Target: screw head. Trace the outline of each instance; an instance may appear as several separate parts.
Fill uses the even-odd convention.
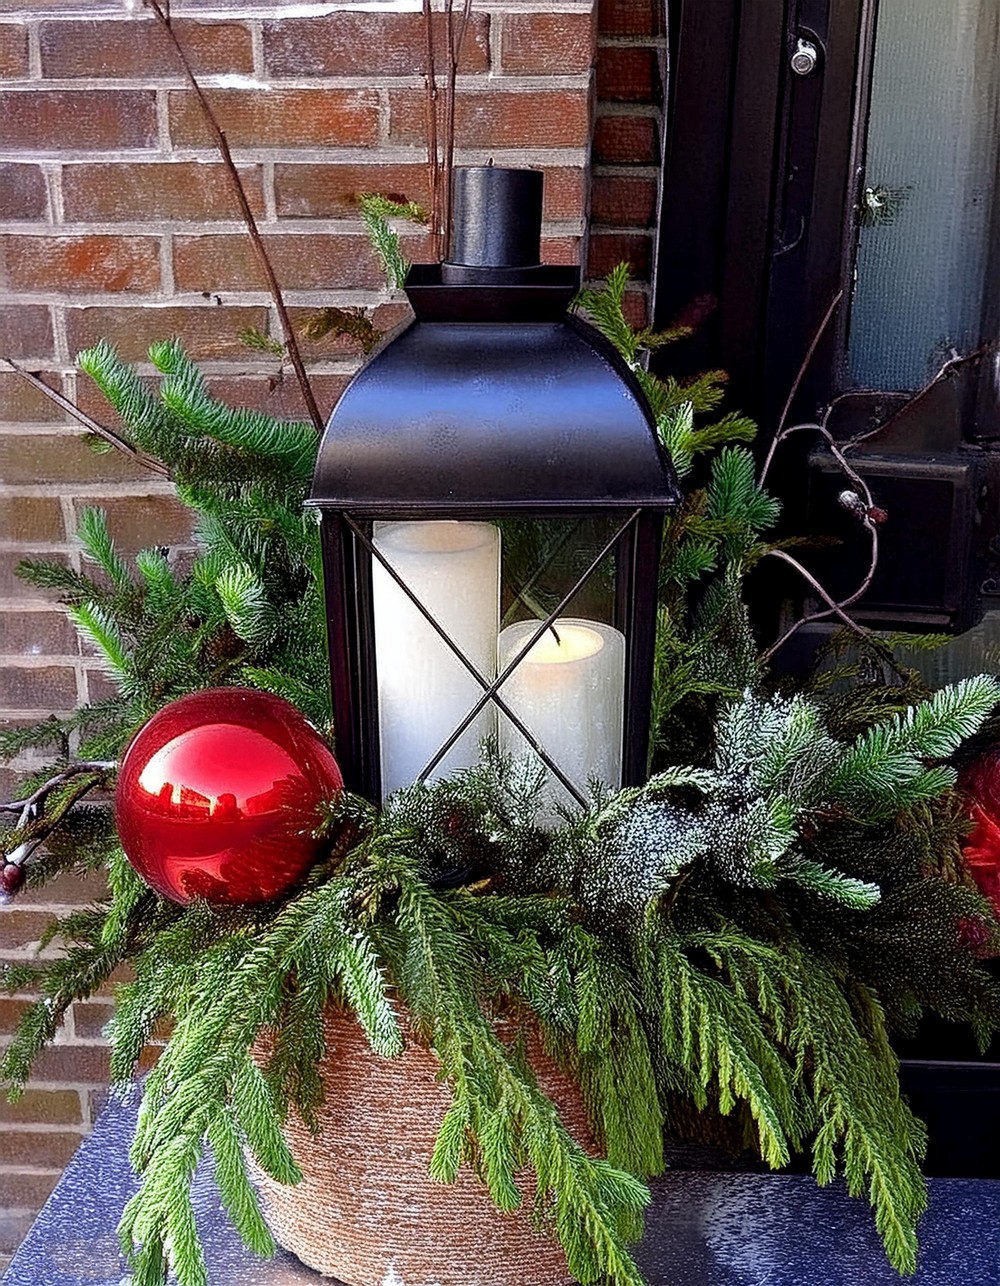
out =
[[[798,76],[808,76],[814,72],[819,62],[819,50],[816,43],[799,37],[790,61],[791,70]]]

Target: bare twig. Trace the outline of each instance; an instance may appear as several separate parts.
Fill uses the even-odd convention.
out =
[[[257,260],[266,281],[277,312],[288,354],[309,416],[318,433],[323,434],[324,424],[307,377],[295,334],[278,281],[259,230],[237,168],[232,158],[227,139],[209,102],[197,79],[184,49],[172,26],[168,7],[159,0],[144,0],[164,29],[182,66],[186,78],[196,96],[206,123],[218,149],[230,180]]]
[[[960,356],[953,350],[951,356],[946,360],[932,378],[914,394],[910,397],[885,420],[868,431],[854,436],[843,443],[843,450],[849,451],[859,444],[885,431],[903,415],[924,399],[937,385],[954,374],[964,366],[978,360],[996,346],[992,344],[984,344],[972,352]],[[824,423],[828,422],[831,410],[841,401],[853,395],[849,393],[843,394],[832,402],[824,417]]]
[[[423,0],[422,9],[425,37],[425,125],[431,205],[430,212],[430,225],[432,236],[432,252],[435,259],[440,260],[443,256],[441,233],[441,181],[437,129],[437,110],[438,94],[436,76],[434,46],[433,17],[430,0]]]
[[[869,534],[871,542],[869,567],[861,583],[846,599],[834,600],[811,573],[797,560],[780,550],[771,549],[764,557],[777,557],[795,569],[828,605],[827,609],[806,614],[794,622],[781,637],[763,652],[760,659],[765,663],[805,624],[836,615],[851,630],[863,637],[870,637],[871,632],[850,617],[845,611],[866,593],[874,578],[878,560],[877,510],[869,487],[863,478],[844,456],[843,451],[824,423],[807,423],[788,427],[774,441],[782,441],[796,433],[808,431],[819,434],[825,441],[837,464],[856,489],[856,493],[848,492],[848,497],[857,495],[857,505],[849,507]],[[769,455],[765,468],[769,465],[773,455]]]
[[[170,471],[160,461],[146,454],[110,429],[93,419],[73,403],[9,357],[0,356],[0,361],[4,362],[41,393],[73,418],[90,432],[106,441],[117,450],[128,456],[143,467],[164,477],[170,477]]]
[[[38,787],[31,795],[23,799],[0,804],[0,812],[22,812],[27,809],[32,810],[40,809],[52,791],[75,776],[94,773],[103,774],[117,770],[117,762],[112,760],[82,760],[73,763]]]
[[[848,628],[862,637],[871,637],[871,632],[854,620],[846,611],[865,594],[873,581],[878,561],[877,511],[868,485],[846,458],[842,449],[828,429],[827,424],[832,407],[828,407],[822,422],[798,424],[786,427],[787,419],[808,369],[843,297],[843,289],[836,294],[826,311],[810,344],[787,397],[777,427],[758,477],[758,485],[763,486],[779,446],[794,434],[807,431],[819,434],[825,441],[837,464],[856,489],[857,504],[849,506],[869,534],[871,542],[869,567],[859,586],[847,597],[838,601],[833,598],[811,572],[799,561],[780,549],[769,550],[765,557],[777,558],[794,569],[827,605],[825,609],[803,615],[761,654],[760,661],[765,664],[805,624],[836,615]]]
[[[840,290],[832,300],[808,348],[790,389],[780,416],[777,427],[762,468],[759,480],[761,484],[769,469],[778,446],[785,437],[785,426],[796,397],[821,341],[835,314],[843,297],[844,290]]]
[[[444,43],[446,52],[443,113],[439,138],[437,111],[439,99],[434,49],[433,17],[430,0],[423,0],[422,7],[425,37],[425,99],[428,166],[432,198],[431,223],[434,256],[439,260],[444,257],[450,242],[452,219],[452,173],[454,169],[456,93],[458,69],[472,14],[473,0],[464,0],[460,20],[456,23],[454,0],[444,0],[442,12],[444,20]]]
[[[859,600],[867,591],[873,580],[878,560],[878,538],[876,529],[870,521],[865,521],[864,525],[871,535],[871,556],[868,570],[862,582],[854,592],[843,600],[836,601],[804,565],[781,549],[771,549],[763,556],[776,558],[793,567],[828,605],[827,609],[807,614],[797,620],[772,644],[760,656],[761,663],[766,664],[781,647],[805,624],[832,616],[838,617],[848,629],[863,638],[871,638],[871,631],[852,618],[845,609]]]
[[[17,892],[24,880],[24,867],[33,854],[56,828],[69,811],[118,766],[115,761],[89,760],[74,763],[44,783],[25,799],[0,804],[0,812],[19,813],[17,830],[32,828],[31,836],[0,860],[0,901]],[[43,818],[44,806],[51,792],[75,777],[88,777],[60,805],[55,815],[49,818]]]

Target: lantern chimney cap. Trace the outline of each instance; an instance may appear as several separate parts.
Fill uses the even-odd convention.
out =
[[[456,167],[453,174],[452,220],[448,255],[441,267],[441,281],[448,284],[530,284],[543,269],[540,260],[543,184],[543,173],[539,170],[489,166]]]

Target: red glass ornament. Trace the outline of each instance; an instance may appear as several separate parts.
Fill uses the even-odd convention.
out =
[[[985,752],[963,770],[959,778],[959,787],[967,797],[970,816],[974,826],[963,848],[963,855],[978,888],[991,902],[996,913],[1000,917],[1000,746]]]
[[[321,804],[341,791],[344,781],[332,752],[300,712],[288,702],[269,694],[243,688],[220,688],[192,693],[162,708],[140,729],[124,752],[119,768],[115,805],[119,837],[129,861],[146,882],[162,896],[182,904],[197,896],[216,903],[243,904],[275,899],[294,886],[317,857],[321,844],[313,835]]]

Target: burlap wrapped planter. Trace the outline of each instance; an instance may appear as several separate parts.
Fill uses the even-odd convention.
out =
[[[431,1181],[427,1170],[438,1130],[450,1100],[448,1089],[435,1079],[440,1067],[431,1053],[411,1042],[400,1058],[382,1059],[372,1052],[355,1020],[330,1010],[326,1024],[325,1103],[320,1113],[321,1132],[317,1137],[294,1115],[286,1127],[286,1137],[304,1178],[291,1188],[261,1176],[260,1187],[266,1217],[277,1241],[307,1265],[350,1286],[559,1286],[572,1280],[560,1245],[532,1227],[528,1212],[501,1213],[467,1166],[453,1185]],[[579,1088],[541,1055],[532,1059],[541,1085],[559,1106],[569,1131],[586,1147],[591,1143]],[[525,1186],[526,1204],[530,1209],[531,1188]]]

